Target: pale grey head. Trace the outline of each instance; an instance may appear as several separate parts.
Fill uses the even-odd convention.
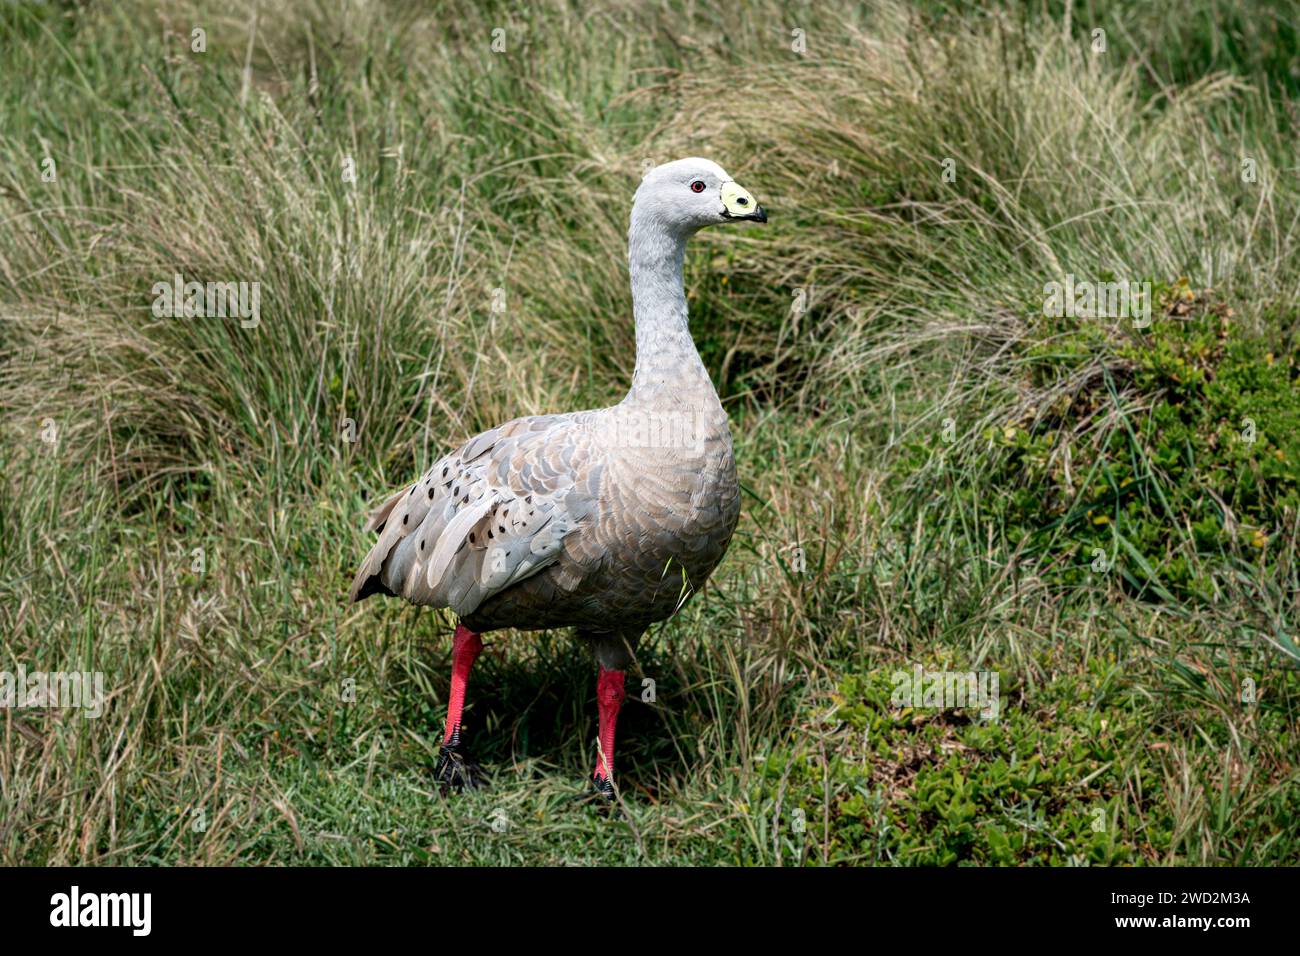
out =
[[[649,170],[638,187],[633,204],[633,222],[643,217],[652,219],[665,228],[680,235],[688,235],[705,226],[742,221],[767,222],[767,216],[761,205],[718,164],[704,158],[686,158],[661,165]]]

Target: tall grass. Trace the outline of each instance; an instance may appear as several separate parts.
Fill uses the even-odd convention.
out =
[[[1167,534],[1219,597],[1155,596],[1141,568],[1085,582],[1059,576],[1060,548],[1030,546],[998,508],[1018,460],[997,433],[1045,430],[1062,395],[1092,402],[1052,452],[1069,462],[1130,431],[1129,456],[1150,457],[1144,414],[1156,397],[1136,384],[1128,339],[1054,326],[1042,318],[1042,284],[1068,274],[1191,282],[1232,305],[1240,334],[1267,341],[1282,362],[1294,350],[1299,276],[1289,5],[1261,26],[1244,4],[1197,4],[1168,46],[1165,19],[1121,4],[966,9],[963,5],[641,5],[354,3],[11,5],[0,14],[0,219],[0,396],[5,494],[0,509],[0,668],[104,670],[113,696],[104,717],[5,709],[0,733],[0,860],[49,863],[420,862],[1295,862],[1287,821],[1296,808],[1295,520],[1272,527],[1267,561],[1231,544],[1216,558],[1174,523]],[[429,781],[446,688],[447,617],[391,603],[344,604],[365,503],[468,434],[513,416],[618,400],[634,361],[624,251],[628,204],[645,162],[708,154],[746,183],[773,213],[767,230],[702,234],[687,262],[693,331],[731,414],[746,501],[738,539],[707,592],[651,635],[631,684],[655,681],[655,703],[633,702],[620,729],[621,811],[609,824],[570,801],[591,755],[590,663],[562,634],[497,636],[476,673],[468,721],[476,756],[497,771],[492,792],[444,802]],[[997,762],[946,721],[892,722],[874,695],[891,669],[916,662],[1004,673],[1007,746],[1059,771],[1047,795],[989,796],[970,833],[950,821],[933,779],[953,753],[971,780]],[[262,283],[260,324],[153,317],[151,286],[184,278]],[[1070,823],[1104,802],[1116,822],[1104,841]],[[1240,702],[1244,678],[1268,686],[1255,709]],[[1108,53],[1091,52],[1089,24],[1110,28]],[[794,806],[807,807],[807,834],[789,829]],[[206,29],[207,53],[190,51],[193,28]],[[874,732],[891,753],[862,748]]]

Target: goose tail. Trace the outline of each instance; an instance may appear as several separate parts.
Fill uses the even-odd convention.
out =
[[[393,494],[370,512],[364,527],[365,532],[381,535],[362,562],[350,589],[350,602],[355,603],[375,594],[393,595],[392,591],[383,584],[380,573],[391,544],[386,542],[383,533],[386,524],[393,510],[403,497],[405,489]]]

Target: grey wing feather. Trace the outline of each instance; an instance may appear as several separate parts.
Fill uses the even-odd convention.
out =
[[[594,510],[589,473],[595,454],[585,414],[518,419],[477,436],[435,464],[416,484],[389,498],[372,513],[369,526],[381,535],[363,562],[351,589],[354,601],[376,589],[375,580],[386,590],[418,604],[450,608],[462,616],[472,613],[484,601],[557,561],[565,540]]]

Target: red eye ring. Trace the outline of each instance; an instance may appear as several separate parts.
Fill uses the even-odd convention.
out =
[[[700,180],[695,180],[690,185],[691,190],[696,193],[700,193],[704,191],[705,187],[705,183]]]

